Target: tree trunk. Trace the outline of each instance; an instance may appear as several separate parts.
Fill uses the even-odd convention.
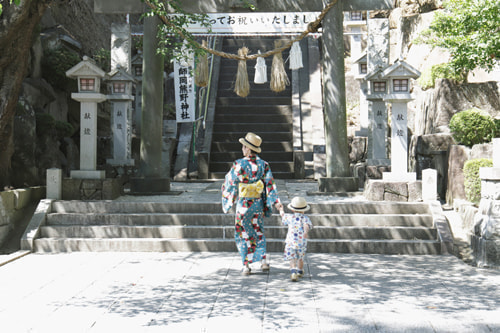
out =
[[[3,8],[3,12],[0,18],[0,132],[0,190],[3,190],[4,186],[9,184],[9,176],[11,161],[11,157],[13,153],[13,121],[20,91],[22,82],[28,72],[30,55],[30,49],[32,45],[34,32],[48,5],[53,1],[49,0],[22,0],[20,6],[13,5],[6,0],[2,0]]]

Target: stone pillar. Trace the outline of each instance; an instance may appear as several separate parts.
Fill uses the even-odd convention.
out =
[[[369,144],[367,164],[370,165],[389,165],[390,161],[387,157],[387,151],[386,147],[387,141],[387,118],[388,120],[386,105],[382,99],[372,99],[368,102],[369,108]]]
[[[383,180],[390,181],[416,181],[416,172],[408,173],[408,138],[407,115],[407,100],[388,100],[392,103],[391,130],[391,172],[383,172]]]
[[[143,51],[144,64],[143,68],[142,109],[141,139],[140,152],[141,159],[139,172],[141,177],[131,179],[131,192],[142,193],[151,193],[168,192],[170,189],[170,181],[166,178],[161,178],[162,172],[162,148],[163,104],[163,82],[164,60],[162,55],[157,54],[157,47],[158,43],[157,34],[160,22],[158,17],[144,17],[144,28]]]
[[[340,1],[326,14],[322,23],[323,31],[323,94],[325,129],[326,153],[326,178],[320,178],[319,183],[319,190],[325,192],[333,192],[356,191],[358,188],[356,179],[350,175],[347,134],[344,59],[344,51],[343,38],[338,38],[343,35],[343,11],[342,2]]]
[[[130,24],[128,23],[112,23],[111,28],[111,70],[114,70],[120,67],[124,69],[129,73],[131,73],[131,42],[132,44]]]
[[[113,159],[107,159],[107,163],[111,165],[134,165],[134,161],[131,157],[131,130],[130,126],[131,102],[133,96],[127,94],[123,99],[119,99],[118,96],[109,95],[108,98],[112,104],[112,117],[111,121],[113,142],[112,150],[113,154]]]
[[[434,201],[438,199],[437,188],[437,171],[433,169],[426,169],[422,171],[422,197],[423,201]]]
[[[81,103],[80,122],[80,170],[72,170],[70,174],[71,178],[80,179],[105,179],[105,170],[96,170],[97,160],[97,104],[106,100],[106,96],[98,93],[94,94],[73,93],[71,97]]]
[[[481,188],[481,199],[478,211],[474,219],[474,229],[471,238],[471,246],[473,251],[476,264],[481,267],[500,267],[500,138],[493,139],[493,168],[480,168]]]
[[[367,165],[389,165],[389,160],[387,157],[386,143],[387,139],[387,122],[388,118],[386,105],[382,98],[374,96],[367,96],[369,126],[368,133],[368,154]],[[389,19],[368,19],[367,22],[368,35],[367,40],[367,69],[368,73],[372,73],[376,71],[380,68],[384,68],[389,65],[390,43],[390,34]]]
[[[62,170],[55,168],[47,169],[46,182],[46,199],[62,200]]]
[[[369,114],[369,104],[367,99],[368,91],[368,83],[364,80],[358,80],[360,85],[359,101],[360,117],[360,130],[356,132],[356,136],[360,136],[367,137],[369,132],[370,121]]]
[[[132,103],[133,99],[132,92],[132,84],[126,83],[126,90],[123,95],[114,97],[109,97],[112,103],[111,121],[113,146],[112,148],[113,158],[106,161],[112,165],[134,165],[134,161],[131,157],[131,143]],[[112,23],[111,28],[111,73],[118,71],[121,69],[130,75],[132,70],[131,61],[131,43],[132,43],[130,23]]]
[[[375,19],[368,19],[367,22],[368,35],[367,40],[367,67],[368,73],[374,71],[378,67],[384,67],[388,65],[390,61],[389,57],[390,51],[390,32],[389,19],[381,18]]]

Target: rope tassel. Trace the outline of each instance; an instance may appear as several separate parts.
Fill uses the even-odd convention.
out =
[[[209,77],[208,70],[208,58],[207,53],[206,53],[201,56],[200,57],[197,68],[196,67],[195,78],[195,84],[199,87],[203,87],[207,86]],[[205,47],[207,47],[207,41],[203,39],[202,44]]]
[[[299,42],[294,42],[292,45],[290,52],[290,61],[289,68],[292,70],[296,70],[302,68],[303,68],[302,55],[302,54]]]
[[[286,86],[290,83],[284,67],[284,63],[282,53],[278,52],[279,53],[274,54],[272,63],[271,74],[270,87],[272,91],[276,92],[280,92],[285,90]],[[276,50],[282,46],[282,41],[277,39],[274,43]]]
[[[239,60],[234,91],[238,96],[243,97],[248,96],[250,88],[248,77],[247,69],[246,60]],[[238,55],[241,57],[246,57],[249,51],[247,47],[243,47],[238,50]]]
[[[264,57],[258,57],[256,61],[255,72],[254,83],[257,84],[263,84],[267,82],[267,68]],[[261,54],[260,49],[257,54]]]

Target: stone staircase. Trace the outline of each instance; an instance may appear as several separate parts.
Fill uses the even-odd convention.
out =
[[[234,240],[234,214],[222,214],[220,202],[204,203],[181,203],[98,201],[53,201],[40,230],[39,237],[34,240],[34,252],[110,251],[151,251],[155,252],[172,251],[227,251],[231,252],[236,251]],[[417,255],[441,253],[441,243],[428,205],[424,203],[382,202],[339,202],[311,204],[309,215],[315,227],[310,233],[308,251],[312,253],[361,253],[384,254],[406,254]],[[279,214],[266,219],[267,252],[282,252],[287,228],[281,226]]]
[[[247,61],[247,69],[250,85],[250,94],[245,98],[240,97],[233,91],[237,71],[238,61],[222,58],[220,65],[219,83],[215,111],[209,167],[209,178],[222,180],[236,158],[242,158],[241,145],[238,140],[248,132],[254,132],[263,138],[262,153],[258,155],[271,164],[274,177],[278,179],[294,179],[293,153],[293,128],[291,98],[291,85],[279,93],[271,92],[269,82],[271,74],[272,57],[266,57],[266,61],[268,76],[268,82],[264,84],[254,84],[255,66],[256,60]],[[224,38],[222,51],[237,55],[237,50],[243,46],[247,46],[252,54],[274,49],[274,38],[268,37],[253,38],[245,37]],[[292,77],[291,73],[286,62],[285,66],[290,82]],[[283,52],[283,59],[287,60],[288,50]]]

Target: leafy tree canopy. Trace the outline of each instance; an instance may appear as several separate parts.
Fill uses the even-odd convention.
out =
[[[9,4],[16,3],[14,4],[19,5],[21,0],[9,0]],[[0,2],[0,15],[2,15],[3,10],[3,6]]]
[[[448,65],[453,72],[465,79],[469,71],[480,68],[491,71],[500,57],[500,0],[448,0],[443,3],[445,10],[437,12],[429,28],[421,34],[421,41],[427,44],[444,48],[450,52],[451,59]]]

